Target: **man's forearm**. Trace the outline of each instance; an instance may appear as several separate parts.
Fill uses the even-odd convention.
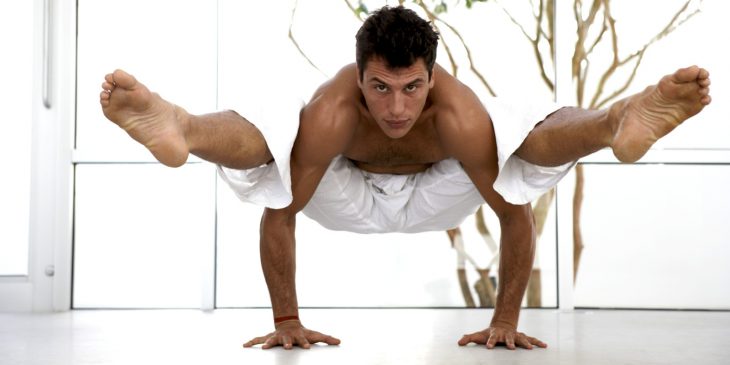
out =
[[[290,215],[277,211],[266,209],[262,218],[260,250],[261,262],[271,301],[274,317],[281,317],[298,315],[298,305],[295,284],[295,253],[294,214]]]
[[[524,217],[512,219],[501,225],[502,230],[500,250],[499,284],[494,314],[492,319],[491,326],[495,326],[517,328],[521,304],[529,279],[534,257],[536,233],[531,211]]]

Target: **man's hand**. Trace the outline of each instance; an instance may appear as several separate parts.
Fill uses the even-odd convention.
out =
[[[268,349],[277,346],[282,346],[286,349],[292,349],[295,344],[304,349],[309,349],[313,343],[321,342],[330,345],[340,345],[340,340],[331,336],[314,331],[309,330],[303,327],[299,321],[293,322],[280,323],[275,331],[264,336],[254,338],[243,345],[243,347],[251,347],[259,344],[263,344],[262,349]]]
[[[470,343],[485,344],[488,349],[492,349],[498,344],[504,344],[508,349],[513,350],[518,346],[530,350],[535,346],[546,348],[547,344],[536,338],[528,336],[523,333],[510,329],[498,327],[490,327],[482,331],[464,335],[458,342],[459,346],[464,346]]]

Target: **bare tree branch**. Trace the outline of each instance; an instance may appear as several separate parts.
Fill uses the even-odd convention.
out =
[[[497,1],[496,1],[502,10],[516,26],[520,29],[523,34],[531,43],[535,41],[527,32],[523,26],[523,25],[518,22],[511,14],[506,8]],[[540,9],[539,13],[542,13],[542,9]],[[535,16],[536,20],[539,16]]]
[[[641,53],[645,52],[648,47],[659,40],[667,36],[691,18],[701,11],[698,9],[691,13],[681,20],[676,24],[674,24],[682,13],[686,11],[689,4],[691,0],[688,0],[684,5],[673,17],[667,25],[639,50],[635,52],[626,58],[622,63],[626,63],[633,58],[637,57]]]
[[[612,60],[611,64],[602,75],[596,88],[596,91],[593,96],[589,105],[589,108],[594,108],[598,103],[599,99],[603,93],[605,85],[610,78],[615,72],[619,66],[620,61],[619,58],[619,53],[618,38],[615,24],[615,20],[612,16],[610,10],[609,0],[603,0],[604,6],[604,11],[606,14],[608,21],[609,28],[611,36],[612,52]]]
[[[358,11],[358,9],[353,6],[350,2],[349,0],[344,0],[344,1],[353,14],[358,20],[362,22],[363,20],[361,13],[362,15],[362,13]]]
[[[548,77],[545,68],[545,60],[542,53],[539,48],[541,36],[545,36],[546,40],[549,44],[553,42],[551,40],[547,35],[542,29],[542,25],[544,17],[544,12],[543,1],[541,0],[540,5],[540,10],[538,16],[535,20],[536,20],[536,34],[535,41],[532,43],[534,52],[537,60],[540,71],[540,75],[543,81],[547,86],[552,93],[554,90],[554,84],[552,80]],[[550,58],[552,61],[554,56],[551,51]]]
[[[307,60],[309,64],[323,75],[323,76],[328,77],[321,69],[317,67],[314,63],[303,50],[298,43],[293,34],[292,28],[293,28],[295,14],[298,7],[298,0],[295,0],[291,15],[289,27],[288,32],[288,37],[293,44],[301,55]]]
[[[470,66],[470,70],[474,73],[483,85],[492,96],[496,96],[496,94],[486,79],[476,67],[472,55],[470,47],[466,43],[460,32],[453,26],[436,15],[424,4],[422,0],[417,0],[416,2],[427,14],[430,20],[434,23],[434,27],[439,28],[435,25],[437,21],[443,24],[457,36],[466,52]],[[452,55],[448,49],[447,50],[450,60],[452,59]],[[446,43],[442,36],[443,43]],[[456,76],[455,71],[453,76]]]
[[[545,64],[544,59],[539,47],[541,35],[546,35],[542,28],[542,21],[544,14],[543,4],[541,0],[540,4],[540,8],[537,15],[534,16],[536,23],[535,37],[534,38],[529,34],[527,32],[523,25],[519,23],[507,9],[497,1],[496,1],[502,10],[508,17],[521,31],[531,44],[539,67],[541,79],[552,92],[554,89],[554,84],[547,75],[545,68]]]
[[[547,25],[548,33],[547,38],[550,50],[551,58],[554,62],[556,56],[555,49],[554,33],[555,27],[555,16],[554,12],[555,6],[555,0],[547,0],[546,8],[547,12],[546,19],[547,17],[548,27]]]
[[[635,77],[635,76],[647,49],[655,42],[667,36],[692,17],[699,13],[699,8],[687,15],[681,20],[677,21],[683,13],[687,12],[690,1],[688,0],[683,7],[678,10],[666,26],[639,50],[626,57],[617,64],[620,66],[625,66],[632,60],[636,59],[631,73],[629,77],[622,86],[600,101],[596,103],[595,108],[600,108],[602,107],[617,97],[627,89]]]
[[[604,22],[602,28],[594,42],[585,53],[585,57],[587,58],[592,54],[595,49],[595,48],[600,42],[605,34],[609,28],[606,24],[606,22]]]
[[[595,23],[595,18],[602,4],[602,0],[594,0],[587,18],[583,19],[582,1],[576,0],[573,7],[577,28],[578,40],[577,38],[572,61],[572,71],[573,77],[576,81],[576,91],[577,103],[582,106],[584,102],[586,77],[587,73],[584,71],[588,68],[589,62],[585,48],[586,39],[590,28]]]
[[[415,3],[422,8],[426,13],[433,26],[438,33],[442,35],[441,37],[442,43],[449,59],[451,66],[453,76],[456,77],[458,74],[458,64],[457,64],[450,47],[445,39],[436,22],[437,16],[420,0]]]
[[[599,109],[628,89],[629,86],[633,81],[635,77],[642,60],[643,60],[644,52],[641,52],[635,64],[629,77],[625,82],[624,85],[619,88],[613,92],[611,94],[595,105],[591,108]]]

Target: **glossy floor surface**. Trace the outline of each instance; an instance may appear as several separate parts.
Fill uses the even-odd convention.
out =
[[[481,329],[491,316],[491,310],[465,309],[302,309],[301,315],[307,327],[341,338],[340,346],[314,346],[309,350],[276,348],[264,351],[259,347],[244,349],[241,344],[253,337],[265,334],[272,329],[270,311],[266,309],[234,309],[206,312],[191,310],[82,310],[50,314],[0,314],[0,365],[29,364],[217,364],[297,364],[541,364],[730,364],[730,312],[637,311],[579,310],[569,313],[552,310],[523,310],[520,329],[547,342],[550,348],[511,351],[501,347],[491,351],[475,345],[460,347],[455,344],[462,334]]]

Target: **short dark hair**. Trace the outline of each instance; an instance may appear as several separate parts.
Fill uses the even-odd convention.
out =
[[[356,62],[359,69],[359,76],[362,81],[364,70],[368,61],[374,56],[382,57],[389,67],[395,68],[412,66],[419,58],[422,58],[427,67],[430,79],[435,61],[439,35],[432,27],[430,23],[420,17],[413,11],[402,6],[393,7],[385,6],[373,12],[366,20],[356,35]]]

